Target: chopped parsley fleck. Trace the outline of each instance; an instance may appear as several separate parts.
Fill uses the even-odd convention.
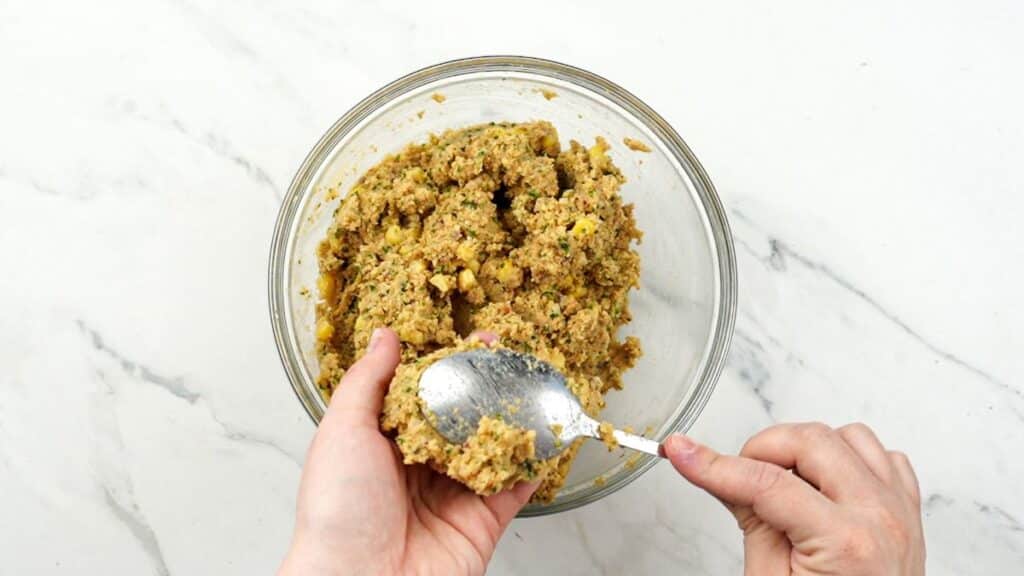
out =
[[[533,478],[535,476],[536,472],[535,468],[535,464],[533,460],[525,460],[523,465],[527,474],[529,478]]]
[[[570,249],[570,245],[569,241],[565,238],[563,238],[559,240],[559,245],[564,252],[568,253]]]
[[[539,193],[534,189],[530,188],[527,192],[528,195],[535,199],[539,197]]]

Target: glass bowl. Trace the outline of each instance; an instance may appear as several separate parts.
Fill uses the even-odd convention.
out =
[[[688,430],[706,404],[725,360],[734,324],[737,291],[734,252],[726,217],[710,180],[683,140],[659,115],[626,90],[590,72],[534,57],[475,57],[439,64],[407,75],[374,92],[339,119],[318,142],[296,173],[280,210],[272,242],[269,271],[270,314],[277,346],[293,390],[315,423],[326,408],[314,382],[318,371],[314,334],[318,244],[324,236],[340,199],[327,192],[333,188],[344,194],[364,172],[388,154],[443,130],[493,121],[550,120],[558,130],[564,147],[573,138],[589,146],[600,135],[613,145],[609,153],[628,180],[621,189],[625,201],[634,203],[637,222],[645,237],[637,248],[641,257],[641,288],[630,293],[633,321],[619,332],[639,336],[645,354],[625,376],[623,391],[610,391],[602,418],[643,432],[660,441],[672,432]],[[617,491],[654,465],[656,457],[609,452],[598,442],[585,443],[564,486],[552,503],[528,505],[521,516],[541,515],[572,509]],[[646,143],[649,153],[632,150],[622,143],[626,137]]]

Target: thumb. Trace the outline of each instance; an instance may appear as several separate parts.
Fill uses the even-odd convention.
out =
[[[672,436],[665,442],[665,452],[675,468],[685,477],[696,485],[706,490],[721,501],[734,516],[744,536],[745,575],[790,575],[790,564],[791,544],[785,533],[775,528],[756,515],[748,495],[757,489],[756,485],[741,486],[739,476],[728,477],[737,472],[742,473],[740,458],[734,461],[722,460],[723,456],[682,436]],[[714,461],[719,463],[717,470],[712,470]]]
[[[811,485],[777,465],[743,457],[722,455],[681,435],[674,435],[665,442],[664,451],[677,471],[693,484],[705,490],[736,510],[747,507],[761,520],[774,529],[784,532],[793,540],[802,540],[814,534],[828,533],[835,506]]]
[[[484,503],[493,514],[499,525],[499,529],[503,531],[520,510],[527,504],[530,498],[539,486],[539,481],[532,482],[520,482],[512,488],[483,498]]]
[[[335,417],[352,425],[369,426],[376,429],[384,395],[400,359],[399,342],[395,333],[387,328],[377,328],[373,332],[364,355],[347,370],[332,397],[327,415],[336,414]]]

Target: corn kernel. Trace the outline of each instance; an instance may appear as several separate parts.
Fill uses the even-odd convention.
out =
[[[557,348],[553,348],[548,352],[546,360],[551,364],[560,370],[565,370],[565,357]]]
[[[354,323],[354,329],[357,331],[362,331],[368,328],[370,323],[369,319],[363,315],[359,315],[356,319]]]
[[[429,283],[434,286],[443,294],[447,293],[451,288],[450,282],[448,276],[441,274],[436,274],[429,279]]]
[[[419,167],[413,167],[406,172],[406,176],[413,180],[414,182],[421,183],[425,181],[426,175],[423,169]]]
[[[543,137],[542,144],[545,153],[552,156],[557,155],[559,151],[559,142],[556,134],[552,133],[548,133]]]
[[[586,217],[580,217],[574,224],[571,230],[572,235],[577,238],[589,236],[595,232],[597,224],[593,219]]]
[[[589,291],[587,287],[581,284],[577,284],[579,285],[574,286],[571,293],[575,298],[580,298],[588,294]]]
[[[399,339],[403,342],[407,342],[416,345],[421,345],[425,343],[426,339],[424,334],[420,330],[413,328],[403,328],[398,332]]]
[[[422,260],[414,260],[409,266],[409,271],[415,273],[421,273],[426,271],[426,263]]]
[[[402,242],[404,235],[402,229],[397,225],[390,225],[385,232],[385,239],[389,245],[397,245]]]
[[[456,257],[463,262],[468,263],[476,259],[477,251],[474,243],[466,241],[461,243],[455,249]]]
[[[473,289],[477,285],[477,281],[474,272],[468,269],[463,269],[458,273],[457,281],[458,289],[462,292],[467,292]]]
[[[317,325],[315,334],[317,339],[322,342],[330,340],[334,333],[334,326],[326,319],[320,319]]]
[[[499,282],[506,285],[516,284],[517,286],[522,280],[522,274],[519,268],[509,260],[505,260],[501,266],[496,272],[495,275]]]
[[[336,285],[336,280],[333,274],[326,273],[320,275],[317,280],[318,291],[321,298],[328,298],[333,295]]]
[[[598,137],[594,146],[589,148],[588,152],[591,165],[595,167],[603,167],[608,160],[606,152],[609,148],[609,146],[603,138]]]

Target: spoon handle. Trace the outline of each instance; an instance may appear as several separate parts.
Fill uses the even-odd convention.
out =
[[[659,443],[641,436],[624,432],[617,429],[613,431],[613,435],[620,445],[629,448],[652,455],[664,458],[665,456]]]
[[[663,458],[665,455],[659,443],[641,436],[615,429],[613,429],[612,434],[620,446]],[[585,415],[577,421],[576,426],[572,428],[573,432],[599,440],[601,440],[601,436],[599,430],[599,423],[595,420]]]

